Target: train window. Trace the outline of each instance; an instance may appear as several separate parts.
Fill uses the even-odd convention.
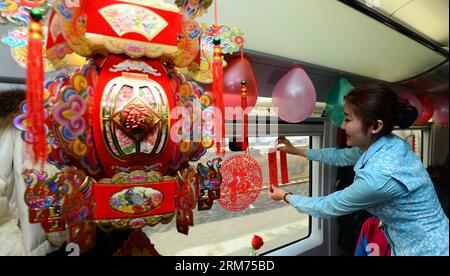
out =
[[[154,228],[146,228],[145,231],[152,241],[159,246],[157,250],[163,255],[206,256],[230,256],[248,255],[253,235],[260,235],[264,241],[264,245],[258,253],[262,254],[300,240],[308,236],[310,231],[308,215],[298,213],[295,209],[282,202],[275,202],[268,198],[267,191],[270,185],[268,163],[268,154],[269,148],[275,145],[277,137],[250,137],[249,142],[251,146],[250,154],[259,164],[263,173],[263,185],[258,198],[249,208],[240,212],[232,212],[224,209],[216,200],[211,210],[201,212],[194,210],[194,222],[195,226],[189,229],[189,236],[185,236],[177,232],[175,222],[167,225],[160,225]],[[310,162],[303,158],[294,156],[288,156],[289,183],[282,185],[286,190],[305,195],[310,195]],[[309,136],[291,136],[290,138],[294,145],[298,147],[309,148],[311,140]],[[210,151],[196,163],[204,163],[217,157],[214,151]],[[234,152],[228,151],[225,159],[242,152]]]
[[[25,85],[21,84],[10,83],[6,83],[0,82],[0,91],[4,90],[13,89],[25,89]]]
[[[422,158],[422,130],[394,130],[394,134],[402,138],[411,148],[419,157],[421,160]]]
[[[392,132],[396,135],[405,140],[405,141],[422,161],[426,167],[429,163],[429,150],[427,145],[429,145],[430,131],[431,130],[429,126],[424,126],[420,127],[415,127],[408,129],[404,130],[396,129]]]

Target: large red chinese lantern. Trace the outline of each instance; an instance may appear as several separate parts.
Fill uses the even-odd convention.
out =
[[[36,159],[44,159],[61,170],[56,175],[49,175],[39,170],[27,169],[24,175],[27,185],[26,202],[30,208],[30,222],[41,223],[47,232],[69,230],[69,241],[78,243],[84,252],[95,244],[95,225],[101,228],[134,229],[170,222],[175,216],[178,230],[186,234],[192,223],[192,211],[198,200],[200,210],[211,208],[212,202],[220,197],[220,186],[209,187],[210,175],[202,172],[213,171],[219,176],[220,161],[216,160],[198,174],[187,162],[199,159],[214,143],[215,131],[213,97],[195,82],[187,80],[174,66],[185,67],[200,60],[199,55],[213,53],[208,51],[200,52],[200,41],[204,32],[195,20],[196,15],[201,15],[211,5],[211,1],[177,1],[177,6],[158,0],[80,0],[78,6],[69,1],[55,0],[49,19],[47,43],[47,57],[57,59],[73,52],[89,59],[84,65],[73,73],[60,73],[45,82],[43,97],[45,109],[34,115],[45,123],[40,131],[46,134],[38,137],[26,129],[36,129],[35,122],[25,112],[31,107],[25,103],[22,107],[23,114],[15,120],[16,127],[24,131],[23,139],[30,144],[46,146]],[[186,110],[188,120],[172,113],[178,106]],[[192,139],[197,133],[199,139]],[[200,108],[194,108],[198,102]]]

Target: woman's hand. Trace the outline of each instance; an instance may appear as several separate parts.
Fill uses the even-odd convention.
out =
[[[291,142],[286,138],[283,136],[282,136],[278,138],[278,141],[277,150],[288,153],[288,154],[297,155],[304,157],[308,156],[307,155],[307,150],[303,149],[299,149],[293,146]],[[278,146],[282,144],[285,146]]]
[[[283,189],[277,187],[273,187],[269,189],[269,198],[270,198],[275,201],[279,201],[284,200],[284,197],[286,193]],[[289,197],[289,195],[286,196]]]

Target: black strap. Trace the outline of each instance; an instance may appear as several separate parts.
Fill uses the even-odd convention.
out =
[[[388,256],[389,251],[391,248],[390,244],[388,242],[388,245],[384,255],[382,256]]]

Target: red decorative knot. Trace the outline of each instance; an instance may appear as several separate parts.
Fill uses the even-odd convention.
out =
[[[247,82],[243,81],[241,83],[241,90],[242,96],[247,96],[248,91],[247,88],[246,83]]]
[[[214,49],[214,59],[217,60],[222,60],[222,52],[220,44],[219,46],[215,46]]]
[[[229,158],[223,162],[221,170],[222,175],[221,196],[219,203],[224,209],[235,212],[238,212],[246,209],[252,205],[256,201],[260,194],[263,182],[262,171],[257,161],[249,156],[244,154],[240,154]]]
[[[236,44],[240,45],[240,46],[244,45],[245,40],[244,37],[240,36],[236,36],[234,40]]]
[[[141,141],[145,139],[150,133],[153,129],[161,120],[161,119],[151,108],[144,104],[139,101],[135,101],[130,104],[126,106],[123,110],[117,113],[113,116],[113,120],[125,133],[129,137],[137,141]]]
[[[216,36],[213,40],[214,45],[214,59],[217,60],[222,60],[223,56],[221,44],[221,39],[217,37]]]

